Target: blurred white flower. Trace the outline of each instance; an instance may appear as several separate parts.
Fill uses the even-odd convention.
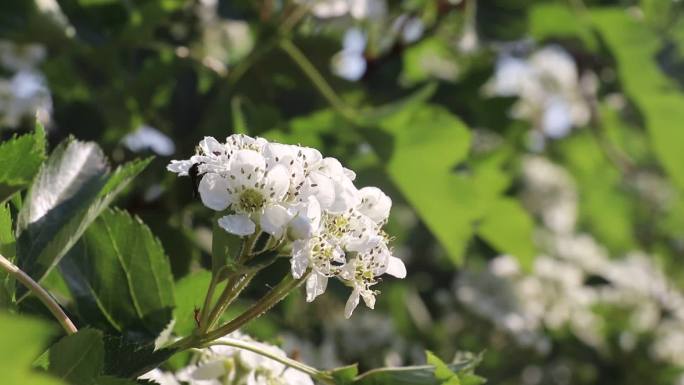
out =
[[[41,73],[29,70],[21,70],[13,75],[10,79],[4,79],[0,78],[0,126],[17,127],[23,118],[33,118],[37,117],[43,124],[47,124],[50,120],[50,116],[52,111],[52,99],[46,84],[45,79]]]
[[[130,150],[134,152],[140,152],[148,149],[159,155],[164,156],[172,155],[175,151],[175,145],[169,137],[160,131],[152,127],[145,125],[143,125],[133,132],[126,135],[122,140],[123,144]]]
[[[347,30],[343,39],[343,49],[332,57],[332,72],[341,77],[348,80],[353,81],[359,80],[364,74],[367,66],[365,57],[363,56],[366,45],[366,36],[359,28],[351,28]]]
[[[347,14],[351,15],[354,19],[378,19],[384,17],[387,12],[387,5],[385,0],[299,0],[298,2],[311,5],[311,11],[313,15],[319,18],[331,18],[343,16]]]
[[[577,216],[577,192],[574,182],[567,171],[544,158],[536,156],[526,156],[523,161],[523,200],[529,209],[540,216],[545,226],[538,230],[537,239],[545,254],[536,257],[532,273],[525,273],[514,258],[503,255],[492,260],[485,271],[479,272],[464,271],[455,281],[456,297],[477,314],[488,319],[511,334],[523,346],[545,346],[539,342],[550,341],[544,329],[557,330],[566,328],[586,344],[604,352],[607,346],[606,329],[610,328],[609,320],[601,310],[615,309],[629,314],[625,326],[619,331],[618,348],[628,351],[645,341],[651,342],[650,351],[660,361],[682,366],[684,354],[684,294],[674,286],[656,263],[654,257],[641,252],[630,252],[620,258],[612,258],[606,249],[589,235],[576,233],[574,228]]]
[[[589,73],[580,79],[577,67],[572,57],[559,46],[547,46],[535,52],[526,59],[516,58],[504,53],[498,60],[494,76],[484,87],[485,94],[501,96],[515,96],[519,98],[513,107],[511,113],[514,118],[529,120],[540,131],[548,138],[557,139],[568,135],[572,127],[582,127],[588,123],[591,115],[590,107],[585,97],[585,92],[595,92],[595,87],[584,86],[591,81],[584,79],[593,77]]]

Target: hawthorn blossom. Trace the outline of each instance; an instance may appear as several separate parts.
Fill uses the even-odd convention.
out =
[[[382,229],[388,219],[392,204],[392,200],[377,187],[357,188],[354,183],[357,174],[342,165],[337,159],[323,156],[318,150],[306,147],[269,142],[262,138],[254,138],[244,135],[230,135],[223,144],[210,136],[199,142],[195,155],[185,160],[172,160],[166,169],[181,176],[191,175],[199,179],[198,188],[201,201],[207,208],[226,214],[218,219],[218,225],[229,233],[242,237],[255,237],[262,233],[268,234],[275,241],[270,244],[290,250],[291,274],[296,279],[306,278],[306,299],[310,302],[325,291],[330,278],[336,278],[353,289],[344,313],[348,318],[362,297],[368,307],[373,308],[377,291],[371,288],[384,273],[403,279],[407,272],[402,261],[392,255],[389,238]]]

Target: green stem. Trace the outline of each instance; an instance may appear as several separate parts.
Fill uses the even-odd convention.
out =
[[[0,266],[16,279],[29,289],[48,309],[68,334],[73,334],[78,331],[73,323],[64,312],[57,302],[51,297],[49,293],[36,282],[28,275],[10,261],[0,254]]]
[[[357,120],[355,111],[344,103],[326,81],[320,73],[299,49],[289,40],[283,39],[280,43],[281,48],[300,68],[308,78],[312,81],[314,85],[322,95],[340,115],[352,121]]]
[[[248,309],[234,319],[218,328],[199,337],[201,343],[207,343],[216,339],[224,336],[238,329],[253,319],[257,318],[263,314],[283,299],[293,290],[305,281],[310,273],[310,271],[298,279],[294,279],[290,274],[286,275],[280,283],[273,288],[265,295]]]
[[[236,275],[229,278],[226,287],[217,302],[217,304],[208,317],[207,322],[200,330],[201,334],[203,334],[213,327],[220,317],[246,287],[251,281],[256,274],[256,272],[250,272],[248,273]]]
[[[205,326],[207,323],[210,312],[209,309],[212,304],[213,299],[215,291],[217,284],[219,274],[213,272],[212,275],[208,290],[207,291],[201,311],[199,324],[198,326],[201,332],[206,330]]]

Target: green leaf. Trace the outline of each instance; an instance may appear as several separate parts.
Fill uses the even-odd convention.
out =
[[[59,385],[64,383],[56,379],[32,371],[31,367],[33,362],[46,347],[47,340],[55,334],[55,329],[53,325],[30,318],[0,312],[0,361],[0,370],[3,384],[42,385]]]
[[[436,377],[435,366],[431,365],[424,365],[422,366],[416,366],[375,369],[364,373],[357,377],[353,384],[358,385],[384,385],[388,384],[397,385],[441,385],[445,383],[445,380],[440,379]],[[453,364],[446,366],[447,370],[454,371],[459,370],[464,366]],[[446,380],[450,382],[454,378],[458,381],[458,377],[456,375]],[[446,384],[457,384],[460,382],[451,382]]]
[[[531,7],[529,16],[530,34],[540,40],[562,37],[575,37],[581,40],[585,44],[587,48],[594,51],[598,49],[600,45],[596,36],[582,19],[577,17],[577,13],[564,4],[544,3]]]
[[[472,234],[471,223],[475,215],[473,208],[460,192],[470,187],[454,175],[453,168],[466,157],[470,141],[470,135],[465,125],[457,118],[443,108],[430,105],[422,105],[398,113],[382,121],[382,128],[392,136],[393,144],[392,153],[387,165],[387,170],[391,178],[431,231],[445,248],[454,262],[458,263],[462,262],[464,249]],[[388,147],[387,141],[371,143],[377,147]],[[443,215],[446,211],[451,215]]]
[[[333,369],[329,371],[332,377],[336,384],[340,385],[344,385],[353,384],[355,379],[358,374],[358,364],[354,364],[350,365]]]
[[[635,103],[643,116],[653,149],[661,164],[672,180],[680,189],[684,190],[684,152],[681,145],[684,141],[684,130],[678,128],[684,119],[684,96],[675,82],[661,71],[655,58],[663,47],[664,42],[657,33],[649,29],[644,23],[639,21],[621,8],[607,8],[603,9],[592,9],[590,13],[592,22],[617,60],[620,80],[626,93]]]
[[[175,285],[176,305],[174,312],[174,318],[176,322],[174,329],[175,333],[179,335],[186,335],[191,333],[196,327],[194,316],[194,310],[202,307],[203,301],[211,280],[211,273],[205,270],[201,270],[190,274],[177,281]]]
[[[60,267],[66,282],[77,301],[82,317],[90,323],[100,326],[105,320],[107,325],[119,331],[130,329],[149,332],[154,337],[170,322],[174,303],[173,282],[169,262],[158,239],[154,237],[149,228],[137,218],[123,211],[107,209],[91,225],[77,244],[64,259]]]
[[[514,256],[527,271],[531,271],[533,260],[537,253],[533,240],[534,222],[518,201],[510,198],[502,198],[489,204],[486,212],[477,229],[479,235],[497,250]]]
[[[154,341],[142,341],[125,335],[111,336],[105,335],[104,341],[105,349],[105,357],[104,374],[119,377],[137,377],[153,369],[158,367],[176,353],[178,350],[166,349],[155,350]]]
[[[131,162],[119,168],[110,175],[106,160],[99,147],[95,143],[75,141],[69,138],[57,147],[39,172],[30,188],[25,201],[18,216],[17,229],[18,242],[17,247],[19,266],[37,281],[45,277],[75,243],[89,225],[129,182],[146,167],[150,160]]]
[[[0,204],[0,254],[9,260],[13,262],[15,254],[15,240],[12,228],[12,219],[9,204]],[[0,270],[0,309],[8,308],[12,304],[13,282],[10,277],[4,270]]]
[[[28,186],[35,175],[38,171],[41,164],[45,159],[45,149],[46,143],[45,136],[45,132],[41,124],[37,124],[35,131],[32,133],[13,138],[0,144],[0,184],[0,203],[4,202],[16,192]]]
[[[434,366],[434,372],[436,379],[443,380],[447,380],[457,375],[438,357],[433,353],[429,351],[426,351],[427,363]]]
[[[49,372],[65,380],[73,385],[90,385],[96,377],[100,375],[103,368],[104,352],[104,346],[101,332],[93,329],[82,329],[75,334],[64,337],[49,349]]]
[[[595,237],[612,250],[618,253],[626,252],[635,248],[635,224],[636,210],[634,203],[625,192],[622,175],[607,159],[594,138],[590,133],[584,132],[567,139],[559,144],[559,148],[566,166],[576,181],[579,192],[579,218],[580,226],[590,229]],[[626,133],[625,126],[617,127]],[[604,113],[604,117],[610,116]]]
[[[139,381],[124,378],[120,378],[112,376],[99,376],[91,385],[129,385],[152,384],[156,384],[155,382]]]

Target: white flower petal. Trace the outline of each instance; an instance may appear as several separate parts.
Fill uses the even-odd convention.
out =
[[[277,164],[284,165],[290,165],[291,162],[295,161],[297,157],[298,147],[296,146],[278,143],[268,143],[264,148],[264,156],[266,159],[268,164],[272,166]]]
[[[291,368],[287,368],[282,374],[282,378],[286,384],[307,385],[314,385],[313,381],[309,375],[298,370]]]
[[[204,205],[214,210],[219,211],[225,210],[230,205],[230,196],[228,192],[228,181],[219,175],[214,173],[208,173],[203,176],[198,187],[201,199]]]
[[[325,276],[314,271],[307,280],[306,285],[306,301],[311,302],[318,296],[324,293],[327,287],[328,277]]]
[[[333,181],[327,176],[319,172],[310,173],[302,193],[306,196],[315,196],[322,208],[327,209],[335,202],[335,187]]]
[[[360,300],[360,294],[359,290],[355,288],[352,292],[346,303],[345,308],[345,318],[349,319],[351,316],[354,310],[358,305]]]
[[[264,190],[267,199],[274,201],[280,200],[284,197],[288,190],[290,185],[290,174],[284,166],[280,165],[276,165],[265,175],[264,182],[265,183]]]
[[[260,220],[261,227],[263,231],[279,239],[283,234],[288,224],[292,218],[292,215],[282,205],[270,205],[265,208]]]
[[[391,200],[383,191],[376,187],[365,187],[359,190],[359,194],[361,199],[361,202],[358,208],[359,211],[370,218],[377,223],[383,222],[388,218],[392,204]]]
[[[207,135],[201,142],[200,140],[199,146],[202,151],[204,155],[212,155],[217,156],[222,155],[226,153],[226,147],[219,142],[214,138]]]
[[[160,385],[178,385],[180,384],[176,379],[172,373],[166,372],[159,369],[154,369],[138,377],[138,379],[143,380],[151,380]]]
[[[361,198],[358,191],[351,180],[345,177],[334,183],[335,198],[332,204],[328,208],[329,211],[339,213],[344,212],[354,207],[358,206],[361,202]]]
[[[170,164],[167,165],[167,170],[171,172],[176,173],[180,176],[188,176],[189,170],[195,162],[188,160],[172,160]]]
[[[310,196],[307,201],[308,202],[302,204],[295,210],[296,214],[289,224],[288,235],[293,239],[307,239],[309,238],[319,231],[321,220],[321,208],[316,197]]]
[[[390,256],[387,262],[387,269],[385,273],[393,276],[399,278],[405,278],[407,274],[406,268],[402,260],[394,256]]]
[[[233,153],[230,169],[230,174],[235,177],[233,185],[236,186],[244,186],[248,185],[252,188],[256,182],[262,180],[265,170],[265,159],[259,152],[245,149],[236,151],[234,155]]]
[[[309,241],[298,240],[293,243],[293,255],[291,259],[291,266],[292,274],[295,279],[299,279],[303,275],[307,268],[309,264],[310,250]]]
[[[368,308],[373,309],[374,309],[375,301],[375,295],[373,291],[371,290],[364,290],[360,292],[362,298],[363,298],[364,302]]]
[[[244,215],[228,215],[220,218],[218,221],[219,226],[226,230],[228,232],[240,236],[245,236],[253,234],[255,231],[255,224],[248,216]]]
[[[226,374],[226,368],[223,360],[217,360],[208,362],[198,365],[197,369],[191,374],[191,378],[195,380],[209,380],[216,379]]]

